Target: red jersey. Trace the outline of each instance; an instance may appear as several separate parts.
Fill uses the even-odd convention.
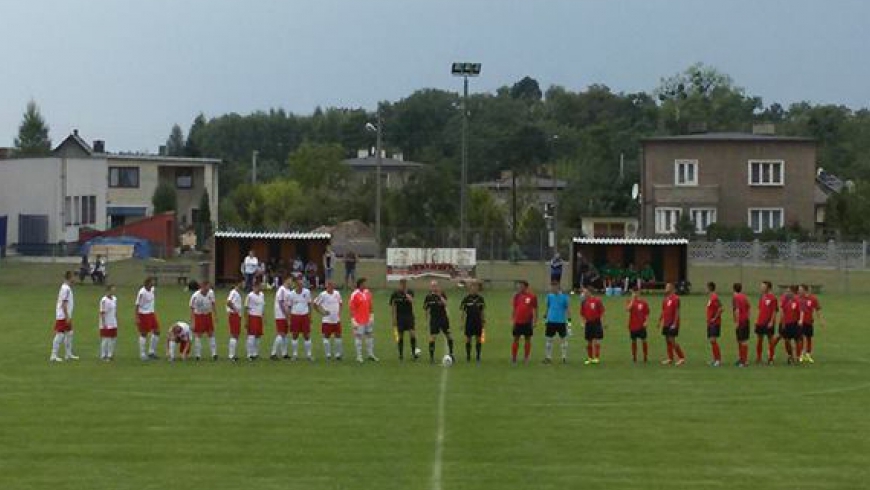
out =
[[[803,324],[808,325],[813,325],[814,321],[814,312],[822,310],[816,296],[811,294],[809,294],[800,298],[801,310],[803,313]]]
[[[598,297],[588,297],[582,304],[580,313],[586,322],[595,322],[600,321],[604,313],[605,309],[603,302]]]
[[[367,325],[371,322],[373,310],[372,309],[372,294],[370,290],[366,289],[357,289],[350,295],[349,307],[353,321],[359,326]]]
[[[742,293],[734,293],[732,300],[732,308],[736,313],[736,320],[739,326],[740,325],[748,324],[750,317],[750,304],[746,295]]]
[[[642,330],[646,325],[650,311],[648,303],[642,299],[637,299],[631,301],[629,308],[629,331],[636,332]]]
[[[680,299],[676,294],[668,295],[663,302],[662,313],[663,327],[669,327],[674,326],[679,327],[679,313]]]
[[[537,297],[532,293],[528,291],[515,294],[513,301],[513,321],[515,325],[524,324],[529,324],[533,322],[536,309],[537,309]]]
[[[716,293],[711,293],[706,306],[706,317],[708,325],[721,325],[721,310],[722,306],[718,296]]]
[[[760,297],[758,308],[759,310],[756,325],[761,326],[767,326],[771,324],[778,309],[778,305],[776,297],[771,293],[766,293]]]
[[[800,304],[797,298],[791,294],[784,294],[781,298],[782,323],[785,325],[795,324],[799,321],[800,308]]]

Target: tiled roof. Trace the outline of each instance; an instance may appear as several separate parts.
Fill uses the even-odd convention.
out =
[[[573,242],[577,244],[592,245],[686,245],[690,242],[684,238],[590,238],[574,237]]]
[[[254,239],[307,239],[314,240],[331,239],[331,234],[327,233],[297,232],[262,232],[236,231],[221,231],[215,232],[215,238],[231,238]]]

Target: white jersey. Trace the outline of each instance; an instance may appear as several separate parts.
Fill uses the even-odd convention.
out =
[[[276,320],[281,320],[286,318],[284,311],[282,308],[282,302],[285,308],[289,308],[290,305],[289,300],[289,290],[282,285],[277,289],[275,296],[274,314]]]
[[[335,290],[331,293],[324,291],[319,294],[315,300],[315,304],[322,308],[326,313],[322,318],[322,323],[327,324],[336,324],[340,323],[340,312],[342,304],[342,299],[339,290]]]
[[[260,264],[256,257],[247,256],[244,260],[242,267],[244,274],[255,274],[259,269]]]
[[[211,290],[204,294],[198,289],[191,297],[189,305],[195,315],[205,315],[213,313],[215,300],[214,292]]]
[[[178,322],[174,325],[180,328],[180,332],[177,339],[185,341],[190,341],[191,337],[191,330],[190,325],[184,322]]]
[[[67,301],[67,314],[70,319],[72,317],[74,306],[74,300],[72,288],[69,284],[63,283],[60,288],[57,299],[56,306],[56,320],[64,320],[68,317],[64,314],[63,307],[63,303]]]
[[[262,292],[258,293],[250,292],[247,296],[246,301],[246,305],[247,311],[249,316],[256,316],[261,317],[264,315],[265,303],[265,297]]]
[[[240,293],[236,289],[232,289],[228,295],[227,302],[233,307],[227,306],[226,310],[228,314],[236,313],[240,315],[242,314],[242,298]]]
[[[153,314],[155,311],[155,289],[153,286],[150,291],[149,291],[142,287],[137,294],[136,303],[136,311],[140,314]]]
[[[117,297],[104,296],[100,301],[100,307],[101,319],[100,328],[114,329],[117,328]]]
[[[299,293],[295,289],[290,291],[288,295],[290,306],[290,311],[291,315],[307,315],[310,313],[311,293],[307,288],[303,288]]]

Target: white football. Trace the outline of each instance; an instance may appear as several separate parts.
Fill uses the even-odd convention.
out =
[[[442,364],[443,366],[448,367],[452,365],[453,364],[453,360],[451,356],[449,355],[445,355],[442,360]]]
[[[414,352],[414,353],[416,356],[420,356],[422,354],[422,350],[420,348],[416,348]]]

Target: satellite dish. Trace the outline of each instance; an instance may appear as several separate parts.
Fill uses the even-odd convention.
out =
[[[639,189],[639,185],[636,183],[632,185],[631,192],[631,199],[633,200],[637,200],[640,194]]]

